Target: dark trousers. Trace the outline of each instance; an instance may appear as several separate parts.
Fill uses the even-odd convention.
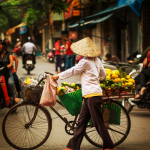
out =
[[[14,79],[17,92],[20,92],[20,88],[18,76],[17,77],[16,73],[13,73],[13,75]]]
[[[73,55],[73,66],[75,66],[75,63],[76,55]]]
[[[81,143],[84,136],[87,125],[91,117],[97,131],[101,137],[103,141],[103,148],[106,149],[106,148],[113,149],[115,147],[110,137],[106,127],[104,124],[103,118],[100,105],[101,105],[102,101],[102,97],[100,96],[96,96],[94,97],[84,99],[84,103],[82,107],[78,121],[77,127],[76,127],[73,138],[71,138],[67,146],[67,147],[72,149],[75,150],[79,150],[80,148]]]
[[[58,67],[60,67],[60,71],[62,71],[61,62],[61,55],[55,55],[56,57],[56,71],[58,71]]]
[[[149,78],[150,80],[150,69],[143,69],[139,74],[139,75],[135,77],[136,89],[138,91],[137,86],[139,83],[141,88],[145,86],[148,80]]]
[[[66,70],[72,67],[73,67],[73,55],[66,55],[65,58],[65,64]]]

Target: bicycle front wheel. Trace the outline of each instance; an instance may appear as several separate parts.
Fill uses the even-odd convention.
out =
[[[131,124],[129,115],[126,110],[120,103],[110,100],[110,103],[109,101],[105,101],[102,105],[101,107],[103,108],[107,108],[107,107],[108,105],[106,104],[111,104],[112,107],[119,111],[117,112],[119,113],[115,113],[115,116],[113,116],[114,114],[112,109],[111,108],[110,113],[109,126],[107,128],[110,136],[115,146],[116,146],[122,143],[127,137],[129,133]],[[97,131],[94,125],[87,125],[86,131],[85,134],[86,139],[93,145],[97,147],[103,148],[103,141]],[[115,119],[118,118],[120,119]]]
[[[18,104],[11,108],[6,114],[3,120],[2,127],[3,136],[10,146],[11,146],[16,149],[20,149],[24,150],[27,149],[29,150],[37,148],[43,144],[46,141],[50,134],[52,126],[52,120],[50,115],[46,108],[39,106],[37,114],[35,119],[31,125],[27,127],[26,125],[31,121],[34,115],[37,105],[32,103],[27,102],[23,102],[23,103]],[[13,111],[16,110],[15,112]]]

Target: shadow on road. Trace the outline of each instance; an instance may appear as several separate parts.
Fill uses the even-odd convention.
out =
[[[141,111],[135,112],[137,111],[133,111],[129,114],[136,117],[137,116],[138,117],[142,117],[140,116],[145,117],[150,117],[150,112],[148,111]]]

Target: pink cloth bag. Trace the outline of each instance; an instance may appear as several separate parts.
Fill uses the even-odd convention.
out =
[[[56,96],[57,88],[57,84],[52,78],[52,76],[48,75],[45,86],[44,87],[40,101],[40,104],[46,106],[53,107],[55,105],[56,101]]]

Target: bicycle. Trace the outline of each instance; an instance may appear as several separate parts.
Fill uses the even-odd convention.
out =
[[[52,128],[52,119],[50,114],[46,107],[39,105],[40,98],[37,102],[29,101],[24,101],[14,106],[8,111],[4,117],[2,125],[2,132],[5,139],[9,145],[16,149],[20,149],[22,150],[29,149],[27,150],[35,149],[39,147],[43,144],[45,143],[49,136]],[[100,107],[104,112],[104,108],[114,106],[118,109],[119,109],[120,114],[118,116],[117,114],[113,117],[116,118],[119,116],[119,122],[117,123],[112,122],[108,124],[107,128],[114,144],[116,146],[122,143],[127,137],[129,133],[130,129],[131,123],[129,115],[124,107],[119,103],[115,101],[110,99],[108,100],[108,96],[104,96],[104,101]],[[86,129],[85,136],[88,141],[95,146],[98,147],[102,148],[103,147],[103,143],[101,138],[97,132],[94,126],[94,124],[89,122]],[[78,115],[75,116],[73,121],[69,121],[55,110],[53,107],[49,107],[66,123],[65,128],[66,132],[70,135],[73,135],[74,133],[75,128],[77,124],[77,119]],[[37,86],[40,85],[43,80],[46,79],[46,75],[39,81]],[[42,92],[43,91],[34,93],[40,97]],[[57,103],[63,106],[61,102],[57,99]],[[14,113],[13,112],[12,114],[13,110],[17,110]],[[111,118],[113,118],[112,116],[111,114]]]

